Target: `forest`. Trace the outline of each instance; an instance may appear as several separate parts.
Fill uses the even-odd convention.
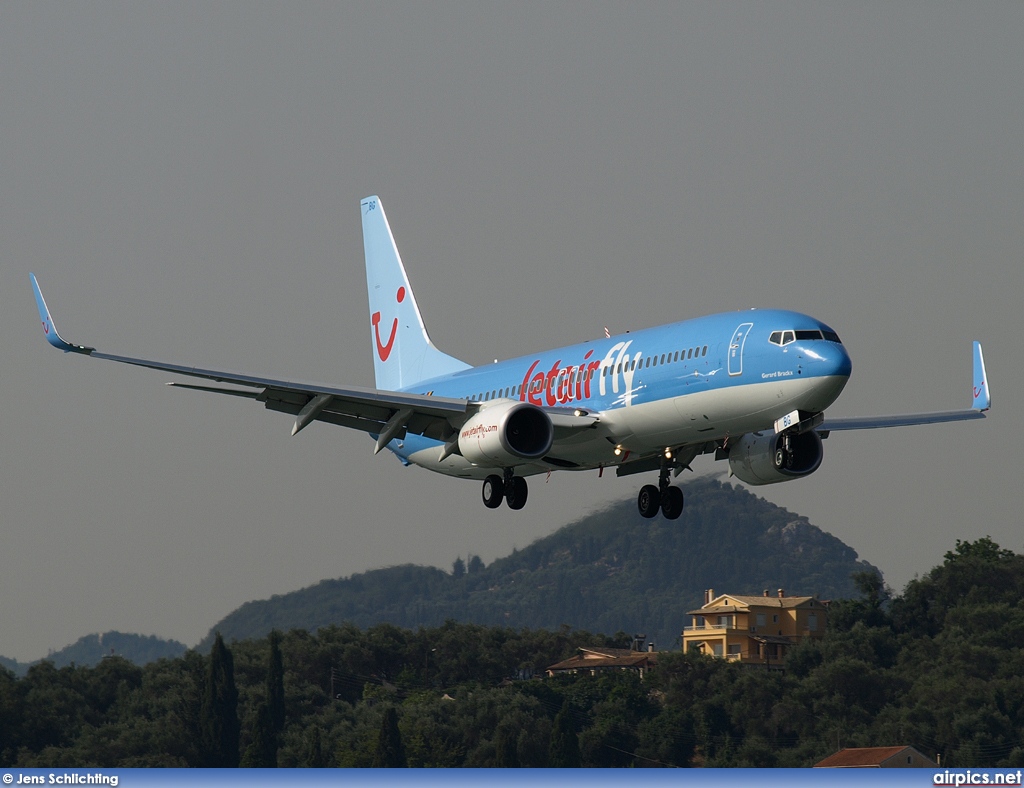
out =
[[[855,573],[856,595],[831,602],[827,635],[791,650],[783,671],[766,671],[676,650],[659,652],[657,667],[641,678],[630,672],[544,678],[542,668],[573,654],[581,646],[626,645],[623,633],[606,637],[572,629],[515,629],[449,621],[434,627],[331,625],[227,643],[217,635],[207,654],[193,650],[140,667],[114,655],[91,667],[34,664],[22,678],[0,671],[0,765],[28,767],[250,766],[571,767],[809,766],[841,747],[909,744],[950,767],[1009,767],[1024,763],[1024,557],[983,538],[956,544],[941,564],[894,595],[873,571]]]

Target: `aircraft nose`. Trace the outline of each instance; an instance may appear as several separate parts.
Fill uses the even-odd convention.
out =
[[[849,355],[844,346],[838,343],[823,342],[815,342],[812,350],[809,346],[805,351],[805,359],[810,363],[814,375],[834,377],[849,377],[852,370],[852,363]]]
[[[824,354],[826,365],[830,365],[833,370],[829,373],[836,376],[849,377],[852,371],[852,361],[846,349],[841,344],[836,344]]]

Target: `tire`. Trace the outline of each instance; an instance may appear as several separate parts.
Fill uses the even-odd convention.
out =
[[[637,499],[638,509],[641,516],[648,519],[655,517],[659,511],[661,500],[661,495],[659,489],[653,485],[645,485],[641,489]]]
[[[774,460],[775,469],[780,470],[787,466],[788,462],[788,453],[782,448],[778,448],[775,453]]]
[[[661,506],[661,510],[664,517],[669,520],[675,520],[679,518],[682,513],[684,506],[684,496],[681,489],[675,486],[668,486],[662,495]]]
[[[528,486],[526,480],[522,477],[513,477],[509,490],[506,493],[506,502],[510,509],[515,510],[520,510],[525,506],[528,495]]]
[[[482,487],[482,497],[484,505],[490,509],[498,508],[501,504],[504,498],[504,483],[502,477],[495,475],[490,475],[485,478]]]

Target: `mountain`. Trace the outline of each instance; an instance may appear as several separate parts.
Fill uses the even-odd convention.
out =
[[[584,517],[486,567],[471,559],[468,573],[450,573],[431,567],[408,565],[379,569],[319,583],[295,592],[245,604],[216,624],[198,648],[206,650],[218,630],[227,640],[264,637],[271,629],[308,629],[346,622],[365,627],[384,622],[407,628],[441,625],[446,619],[517,628],[557,628],[563,626],[607,633],[644,633],[663,649],[678,645],[680,632],[690,621],[685,612],[701,605],[705,589],[742,594],[774,593],[781,588],[791,595],[816,595],[824,599],[859,595],[850,577],[855,571],[881,573],[842,542],[801,517],[729,484],[704,476],[684,486],[688,505],[680,521],[643,520],[630,499]]]
[[[59,668],[73,664],[81,666],[91,666],[99,663],[102,658],[111,655],[121,656],[137,665],[144,665],[162,658],[172,658],[181,656],[187,649],[186,645],[173,640],[164,640],[151,635],[147,636],[110,631],[106,633],[88,635],[58,651],[51,653],[45,658]],[[29,668],[31,663],[22,663],[0,656],[0,664],[21,677]]]

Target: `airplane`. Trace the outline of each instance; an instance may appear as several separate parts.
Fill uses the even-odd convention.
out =
[[[670,481],[702,454],[728,462],[730,473],[752,486],[778,483],[810,476],[823,461],[822,440],[837,431],[896,427],[984,418],[992,403],[981,345],[973,342],[973,397],[969,409],[860,418],[826,418],[825,413],[846,386],[852,371],[851,358],[833,328],[812,317],[789,310],[764,309],[716,314],[615,336],[605,336],[588,342],[476,367],[443,353],[431,342],[380,199],[374,195],[360,201],[375,377],[374,389],[275,379],[115,355],[65,341],[57,331],[34,273],[30,276],[46,340],[60,350],[229,385],[225,387],[175,381],[167,385],[256,400],[270,410],[294,415],[293,436],[317,420],[370,433],[376,454],[386,448],[402,462],[447,475],[481,481],[484,506],[522,509],[529,495],[526,477],[561,470],[616,470],[616,475],[657,474],[657,484],[643,484],[636,503],[643,518],[679,519],[684,507],[683,492]]]

